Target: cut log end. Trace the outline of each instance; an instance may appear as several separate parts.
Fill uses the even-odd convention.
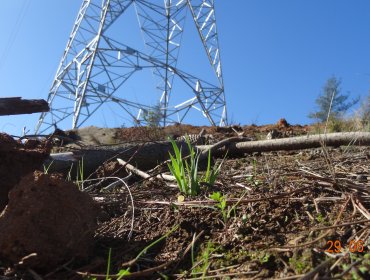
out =
[[[33,99],[25,100],[20,97],[11,97],[9,98],[0,98],[0,116],[5,115],[31,114],[33,113],[42,112],[48,112],[50,108],[48,104],[45,100],[41,99]]]

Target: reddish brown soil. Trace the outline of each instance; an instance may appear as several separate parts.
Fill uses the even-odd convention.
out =
[[[23,176],[41,167],[43,162],[49,155],[50,148],[46,142],[42,142],[31,140],[24,144],[17,142],[12,138],[6,134],[0,133],[0,211],[5,207],[8,201],[8,192],[21,178]]]
[[[213,188],[205,187],[201,194],[195,197],[187,197],[185,203],[175,205],[179,194],[176,188],[169,188],[162,182],[143,183],[139,182],[133,185],[131,189],[135,206],[134,233],[129,243],[126,242],[130,227],[132,208],[123,202],[129,201],[129,196],[123,188],[121,194],[100,194],[105,213],[113,218],[101,222],[98,232],[102,248],[115,244],[115,259],[113,263],[118,271],[121,263],[135,258],[143,248],[178,225],[178,229],[163,242],[147,253],[147,257],[140,262],[141,272],[146,267],[152,267],[168,262],[175,263],[161,273],[177,277],[192,278],[191,273],[202,271],[201,254],[210,243],[209,267],[205,275],[223,277],[229,274],[240,279],[254,276],[256,279],[275,278],[306,274],[329,258],[324,254],[330,240],[339,240],[343,247],[342,265],[335,266],[333,270],[324,269],[321,275],[341,275],[343,268],[355,255],[349,252],[349,241],[359,238],[367,244],[364,252],[355,254],[361,264],[369,268],[369,227],[363,224],[366,219],[362,214],[353,212],[358,202],[369,210],[370,200],[366,195],[370,192],[362,187],[369,186],[369,173],[365,166],[370,163],[370,150],[366,148],[351,148],[351,150],[327,149],[332,166],[341,167],[343,171],[335,173],[341,184],[337,185],[332,177],[322,149],[293,152],[258,153],[254,155],[226,160],[217,184]],[[225,222],[221,212],[209,198],[214,191],[220,191],[230,202],[230,207],[237,205]],[[198,233],[200,236],[194,246],[199,263],[192,264],[190,255],[182,255]],[[343,226],[327,231],[335,223],[341,224],[354,223],[354,225]],[[367,175],[365,184],[359,180],[364,171]],[[349,274],[340,278],[351,279],[356,272]],[[349,201],[351,194],[355,201]],[[118,200],[113,203],[112,196]],[[157,279],[156,274],[150,279]]]
[[[93,237],[96,226],[97,207],[88,195],[79,191],[77,186],[61,177],[45,175],[38,171],[25,177],[9,192],[9,203],[0,216],[0,259],[16,264],[21,263],[21,267],[27,267],[50,268],[74,258],[87,258],[90,254],[93,243]]]
[[[106,279],[108,254],[111,250],[110,272],[112,279],[118,278],[116,273],[128,268],[135,279],[161,279],[167,276],[171,279],[237,279],[265,279],[270,278],[299,279],[303,277],[322,279],[368,279],[370,268],[369,238],[370,234],[369,220],[370,196],[370,147],[351,147],[325,148],[285,152],[259,152],[226,158],[214,187],[203,185],[201,193],[194,197],[185,196],[185,202],[178,203],[180,194],[176,186],[160,179],[149,181],[135,177],[128,182],[130,193],[127,188],[121,185],[108,189],[94,186],[95,181],[91,183],[90,194],[99,204],[98,227],[95,233],[95,247],[88,260],[79,262],[72,259],[66,265],[33,270],[40,278],[53,279]],[[151,141],[189,134],[197,134],[203,128],[217,140],[243,132],[244,136],[263,140],[271,129],[279,131],[279,137],[287,137],[309,133],[313,128],[306,126],[292,125],[280,119],[277,124],[262,126],[238,126],[222,128],[183,126],[174,126],[163,129],[153,128],[130,128],[117,130],[115,137],[117,141]],[[10,265],[10,273],[5,273],[8,266],[0,264],[0,272],[9,277],[32,278],[31,272]],[[219,192],[227,199],[226,216],[210,197],[213,192]],[[98,174],[104,177],[115,173],[120,167],[113,162],[108,162]],[[341,252],[327,252],[331,241],[339,241],[342,247]],[[363,241],[361,250],[350,251],[350,243]],[[216,164],[222,159],[215,159]]]
[[[307,134],[311,128],[311,126],[291,125],[284,119],[280,119],[276,124],[260,126],[253,125],[243,126],[235,125],[227,127],[213,127],[203,126],[181,125],[174,125],[163,128],[139,127],[126,128],[118,130],[116,133],[115,138],[120,140],[129,142],[134,141],[147,141],[166,140],[170,137],[173,138],[187,134],[199,134],[203,128],[206,134],[212,135],[215,141],[228,137],[237,136],[236,132],[244,132],[244,137],[251,137],[257,139],[264,139],[269,131],[275,129],[280,133],[281,137],[289,137],[299,135]]]

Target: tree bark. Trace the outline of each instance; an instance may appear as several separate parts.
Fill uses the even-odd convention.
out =
[[[20,97],[12,97],[8,98],[0,98],[0,116],[3,115],[8,115],[29,114],[39,112],[45,112],[49,111],[49,107],[47,102],[46,101],[42,99],[38,99],[24,100]]]

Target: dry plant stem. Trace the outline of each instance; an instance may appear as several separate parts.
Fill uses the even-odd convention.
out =
[[[199,277],[193,278],[185,278],[185,280],[195,280],[212,279],[229,279],[226,277],[235,276],[239,276],[256,274],[260,272],[261,271],[246,271],[248,272],[243,272],[229,273],[221,274],[206,276]],[[244,278],[235,278],[238,279],[246,279]]]
[[[89,179],[84,181],[84,182],[91,181],[103,181],[108,179],[112,179],[117,181],[110,184],[110,185],[105,188],[107,188],[118,185],[120,183],[122,183],[128,191],[131,202],[132,211],[131,226],[130,231],[128,235],[128,241],[131,238],[134,226],[135,209],[133,197],[131,191],[129,187],[124,180],[118,177],[103,177],[105,178]]]
[[[370,231],[370,227],[368,226],[361,229],[357,232],[355,233],[347,239],[347,243],[348,243],[352,240],[369,240]],[[364,235],[365,235],[365,237],[361,237]]]
[[[198,137],[200,137],[204,136],[205,132],[205,130],[206,129],[202,128],[198,135]]]
[[[27,270],[31,275],[34,280],[43,280],[43,278],[33,270],[29,268]]]
[[[369,240],[368,238],[370,234],[370,228],[368,227],[364,227],[366,228],[363,228],[356,233],[358,234],[353,234],[353,238],[347,240],[348,244],[350,241],[351,240]]]
[[[356,184],[351,181],[347,179],[337,179],[337,181],[336,181],[331,178],[327,178],[309,171],[302,169],[299,170],[302,171],[306,173],[307,174],[301,174],[305,177],[309,179],[316,179],[319,181],[315,182],[319,185],[326,186],[333,186],[337,185],[339,181],[343,187],[353,189],[357,191],[362,193],[369,194],[370,192],[366,186],[360,184]],[[336,189],[332,189],[332,190],[337,191]]]
[[[227,270],[234,269],[240,267],[240,265],[229,265],[231,266],[224,267],[217,269],[213,270],[209,270],[209,273],[215,273]],[[183,274],[173,274],[173,276],[178,277],[175,279],[184,279],[185,275]],[[203,274],[203,272],[192,272],[193,275],[199,275]],[[260,271],[256,271],[257,274]]]
[[[332,227],[325,232],[325,233],[321,235],[317,238],[310,242],[300,244],[293,246],[276,247],[269,249],[272,250],[278,250],[276,251],[283,250],[287,250],[294,249],[307,246],[312,245],[319,241],[323,238],[330,234],[331,230],[332,232]],[[342,207],[335,221],[333,226],[336,226],[342,215],[350,200],[350,198],[348,198]]]
[[[332,260],[333,259],[328,259],[322,263],[306,274],[300,279],[303,280],[309,280],[314,278],[314,276],[326,267],[331,264]]]
[[[354,198],[352,193],[350,197],[351,197],[352,207],[353,205],[353,211],[351,216],[354,217],[355,217],[355,216],[357,212],[357,208],[355,207],[355,203]]]
[[[179,225],[178,225],[174,227],[168,232],[164,235],[163,235],[158,239],[155,241],[151,243],[142,250],[141,251],[135,258],[128,262],[124,263],[121,264],[121,267],[130,267],[138,261],[141,257],[144,254],[152,247],[159,242],[165,239],[166,238],[176,230],[178,229]]]
[[[161,174],[155,175],[153,176],[137,168],[130,164],[119,158],[117,158],[118,163],[134,174],[144,179],[144,180],[151,179],[154,177],[156,177],[160,179],[163,179],[167,181],[175,181],[175,177],[170,175],[159,173]]]
[[[197,240],[204,234],[204,230],[201,231],[201,232],[194,237],[192,241],[186,248],[184,252],[181,257],[181,258],[185,257],[185,256],[191,249],[194,245]]]
[[[299,188],[290,192],[285,193],[278,195],[268,197],[264,198],[250,199],[243,199],[239,201],[239,199],[227,199],[226,201],[227,205],[232,205],[237,202],[239,202],[239,204],[245,204],[253,202],[257,202],[269,200],[280,199],[285,199],[290,197],[290,195],[294,194],[294,193],[302,191],[308,188],[309,188],[309,186],[306,186]],[[213,200],[202,200],[200,201],[192,201],[178,202],[156,201],[138,201],[138,203],[151,204],[173,205],[180,206],[190,206],[209,205],[213,205],[219,203]]]
[[[329,153],[327,148],[326,143],[324,139],[322,139],[321,143],[321,147],[323,152],[325,161],[328,167],[328,169],[331,175],[333,180],[334,180],[335,182],[336,178],[334,167]],[[326,137],[326,132],[325,135]]]
[[[332,279],[343,279],[343,276],[349,272],[352,268],[360,263],[361,263],[362,260],[358,260],[354,262],[351,265],[339,275],[335,277],[331,278]]]
[[[131,161],[144,145],[145,144],[141,144],[135,151],[129,159],[129,160],[125,162],[129,163]],[[104,162],[102,165],[103,165],[108,162],[116,158],[122,154],[122,152],[120,153],[118,153],[105,161]],[[98,169],[97,169],[86,178],[88,179],[92,176],[97,173]],[[121,170],[117,170],[110,176],[113,176]],[[124,164],[121,168],[125,168]]]
[[[144,271],[134,272],[128,275],[123,276],[115,275],[109,275],[109,278],[115,278],[128,279],[135,278],[140,279],[147,276],[151,275],[156,272],[169,266],[176,261],[172,260],[165,263],[155,267],[143,270]],[[86,277],[94,277],[98,279],[106,279],[107,275],[105,274],[94,274],[86,272],[81,272],[77,271],[76,273],[79,275]],[[192,245],[193,244],[189,244],[184,252],[181,257],[182,258],[188,253]],[[137,259],[134,259],[129,262],[128,262],[123,265],[131,266],[136,263]],[[205,231],[201,231],[192,243],[196,241],[204,232]]]
[[[342,256],[338,257],[334,264],[329,268],[330,272],[334,272],[333,271],[339,264],[339,263],[343,261],[344,257],[345,256]]]
[[[54,270],[43,276],[46,278],[49,278],[50,277],[57,272],[63,269],[64,269],[75,260],[73,257],[72,259],[65,263],[61,265]]]
[[[126,169],[139,176],[142,178],[147,179],[151,177],[150,175],[138,169],[132,165],[119,158],[117,158],[117,162],[118,161],[120,165],[125,166]]]
[[[138,277],[143,277],[148,276],[163,268],[166,268],[169,264],[170,266],[171,262],[166,263],[159,266],[144,270],[140,272],[135,272],[128,275],[127,276],[109,275],[110,278],[116,278],[121,277],[121,279],[130,279],[134,278],[141,279]],[[211,279],[228,277],[232,276],[236,276],[249,275],[256,274],[260,271],[249,271],[245,272],[229,273],[223,274],[219,274],[215,275],[196,278],[185,278],[188,280],[194,280]],[[94,277],[98,279],[106,279],[106,275],[100,274],[90,274],[86,272],[77,272],[77,274],[86,277]],[[300,275],[291,277],[283,278],[278,278],[281,279],[296,279],[303,276],[304,275]]]
[[[131,278],[142,279],[142,277],[145,277],[151,275],[158,271],[167,267],[173,263],[175,261],[169,261],[165,263],[152,268],[146,269],[138,272],[134,272],[128,275],[123,276],[115,275],[109,275],[109,279],[121,278],[122,279],[133,279]],[[81,272],[77,271],[76,273],[84,277],[93,277],[99,279],[106,279],[107,275],[105,274],[95,274],[87,272]]]
[[[166,174],[160,173],[162,174],[158,174],[156,177],[160,179],[162,179],[166,181],[170,181],[171,182],[176,181],[176,178],[174,176]]]
[[[191,249],[199,238],[204,234],[204,230],[201,231],[201,232],[194,237],[192,241],[186,248],[184,252],[181,256],[175,267],[172,269],[172,273],[177,269],[179,264],[180,264],[180,260],[184,258],[186,255]]]
[[[238,137],[244,137],[245,133],[245,131],[240,132],[236,131],[237,130],[232,127],[232,129],[236,134]]]
[[[296,279],[300,278],[299,279],[305,275],[303,274],[299,274],[301,275],[296,275],[280,278],[276,278],[273,280],[291,280]]]
[[[325,125],[324,134],[328,133],[327,132],[327,124],[328,126],[331,111],[332,105],[336,91],[335,93],[335,90],[333,90],[331,100],[329,105],[328,114],[327,112],[327,117]]]
[[[359,212],[367,219],[370,220],[370,214],[367,210],[357,198],[354,205]]]
[[[354,225],[365,224],[370,223],[370,220],[360,220],[360,221],[345,223],[324,227],[312,228],[314,229],[309,230],[310,232],[323,230],[328,229],[332,229],[340,227]]]
[[[310,178],[311,175],[313,178],[318,179],[325,179],[325,177],[324,177],[319,174],[312,172],[312,171],[301,168],[298,170],[308,174],[307,176],[306,174],[303,176]],[[309,174],[310,176],[308,176]]]

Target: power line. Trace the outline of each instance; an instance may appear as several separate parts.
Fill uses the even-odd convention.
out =
[[[17,18],[10,35],[6,44],[6,46],[0,57],[0,70],[5,64],[5,62],[17,38],[17,36],[21,27],[26,14],[29,8],[30,2],[30,0],[24,0],[21,8],[18,14]]]

